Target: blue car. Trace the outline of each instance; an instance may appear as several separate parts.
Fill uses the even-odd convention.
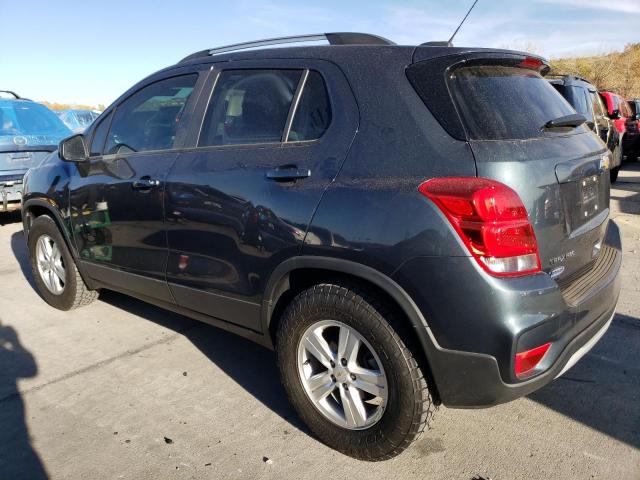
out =
[[[12,92],[4,92],[10,94],[10,98],[0,97],[0,212],[19,209],[21,199],[23,179],[24,175],[28,169],[39,164],[51,152],[57,149],[59,141],[72,134],[71,130],[50,110],[45,106],[27,99],[21,98]]]

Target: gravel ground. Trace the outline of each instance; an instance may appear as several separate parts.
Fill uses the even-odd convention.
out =
[[[338,454],[312,438],[291,409],[280,386],[272,353],[230,334],[115,293],[104,293],[98,303],[67,314],[48,307],[34,291],[18,216],[0,216],[0,315],[0,479],[165,479],[318,478],[489,479],[640,479],[640,470],[640,282],[640,163],[626,165],[612,194],[612,215],[624,234],[623,291],[612,327],[593,351],[563,377],[530,396],[491,409],[467,411],[439,408],[432,429],[414,446],[396,459],[371,465]]]

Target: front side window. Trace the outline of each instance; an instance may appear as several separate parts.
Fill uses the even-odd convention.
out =
[[[141,151],[172,149],[175,140],[179,119],[197,80],[197,74],[191,74],[161,80],[145,87],[128,98],[118,106],[115,112],[107,138],[105,149],[105,153],[116,153],[126,151],[142,152]]]
[[[211,146],[281,142],[293,97],[301,76],[301,70],[230,70],[221,73],[216,83],[212,98],[206,113],[198,146]]]
[[[90,151],[90,155],[93,156],[101,155],[102,153],[110,123],[113,114],[109,113],[105,118],[103,118],[94,130],[93,137],[91,142]]]

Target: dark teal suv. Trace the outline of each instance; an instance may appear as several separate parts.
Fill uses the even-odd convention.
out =
[[[609,219],[610,155],[605,144],[584,125],[585,121],[543,77],[549,67],[543,59],[519,52],[443,46],[399,46],[373,35],[336,33],[250,43],[200,51],[138,83],[111,105],[84,134],[64,139],[58,152],[27,175],[24,194],[24,225],[35,281],[44,300],[63,311],[92,302],[101,289],[112,289],[231,331],[276,350],[283,386],[301,418],[318,438],[342,452],[368,461],[390,458],[407,448],[431,421],[435,404],[464,408],[486,407],[527,395],[565,372],[597,342],[611,324],[620,288],[621,248],[619,230]],[[258,49],[272,44],[314,39],[330,42],[326,45]]]

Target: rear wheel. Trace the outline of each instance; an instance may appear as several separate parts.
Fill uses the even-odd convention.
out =
[[[431,419],[433,404],[424,374],[411,350],[399,335],[399,323],[392,310],[379,303],[373,295],[356,287],[333,284],[320,284],[300,293],[287,308],[279,325],[276,347],[283,384],[292,403],[300,416],[319,439],[331,447],[355,458],[372,461],[387,459],[399,454],[420,435]]]
[[[98,292],[89,289],[78,272],[76,265],[56,224],[49,216],[43,215],[34,220],[29,232],[28,243],[32,270],[37,288],[43,299],[52,306],[61,310],[69,310],[92,303],[98,296]]]
[[[617,180],[620,168],[619,166],[617,167],[615,167],[610,170],[610,177],[611,183],[615,183]]]

